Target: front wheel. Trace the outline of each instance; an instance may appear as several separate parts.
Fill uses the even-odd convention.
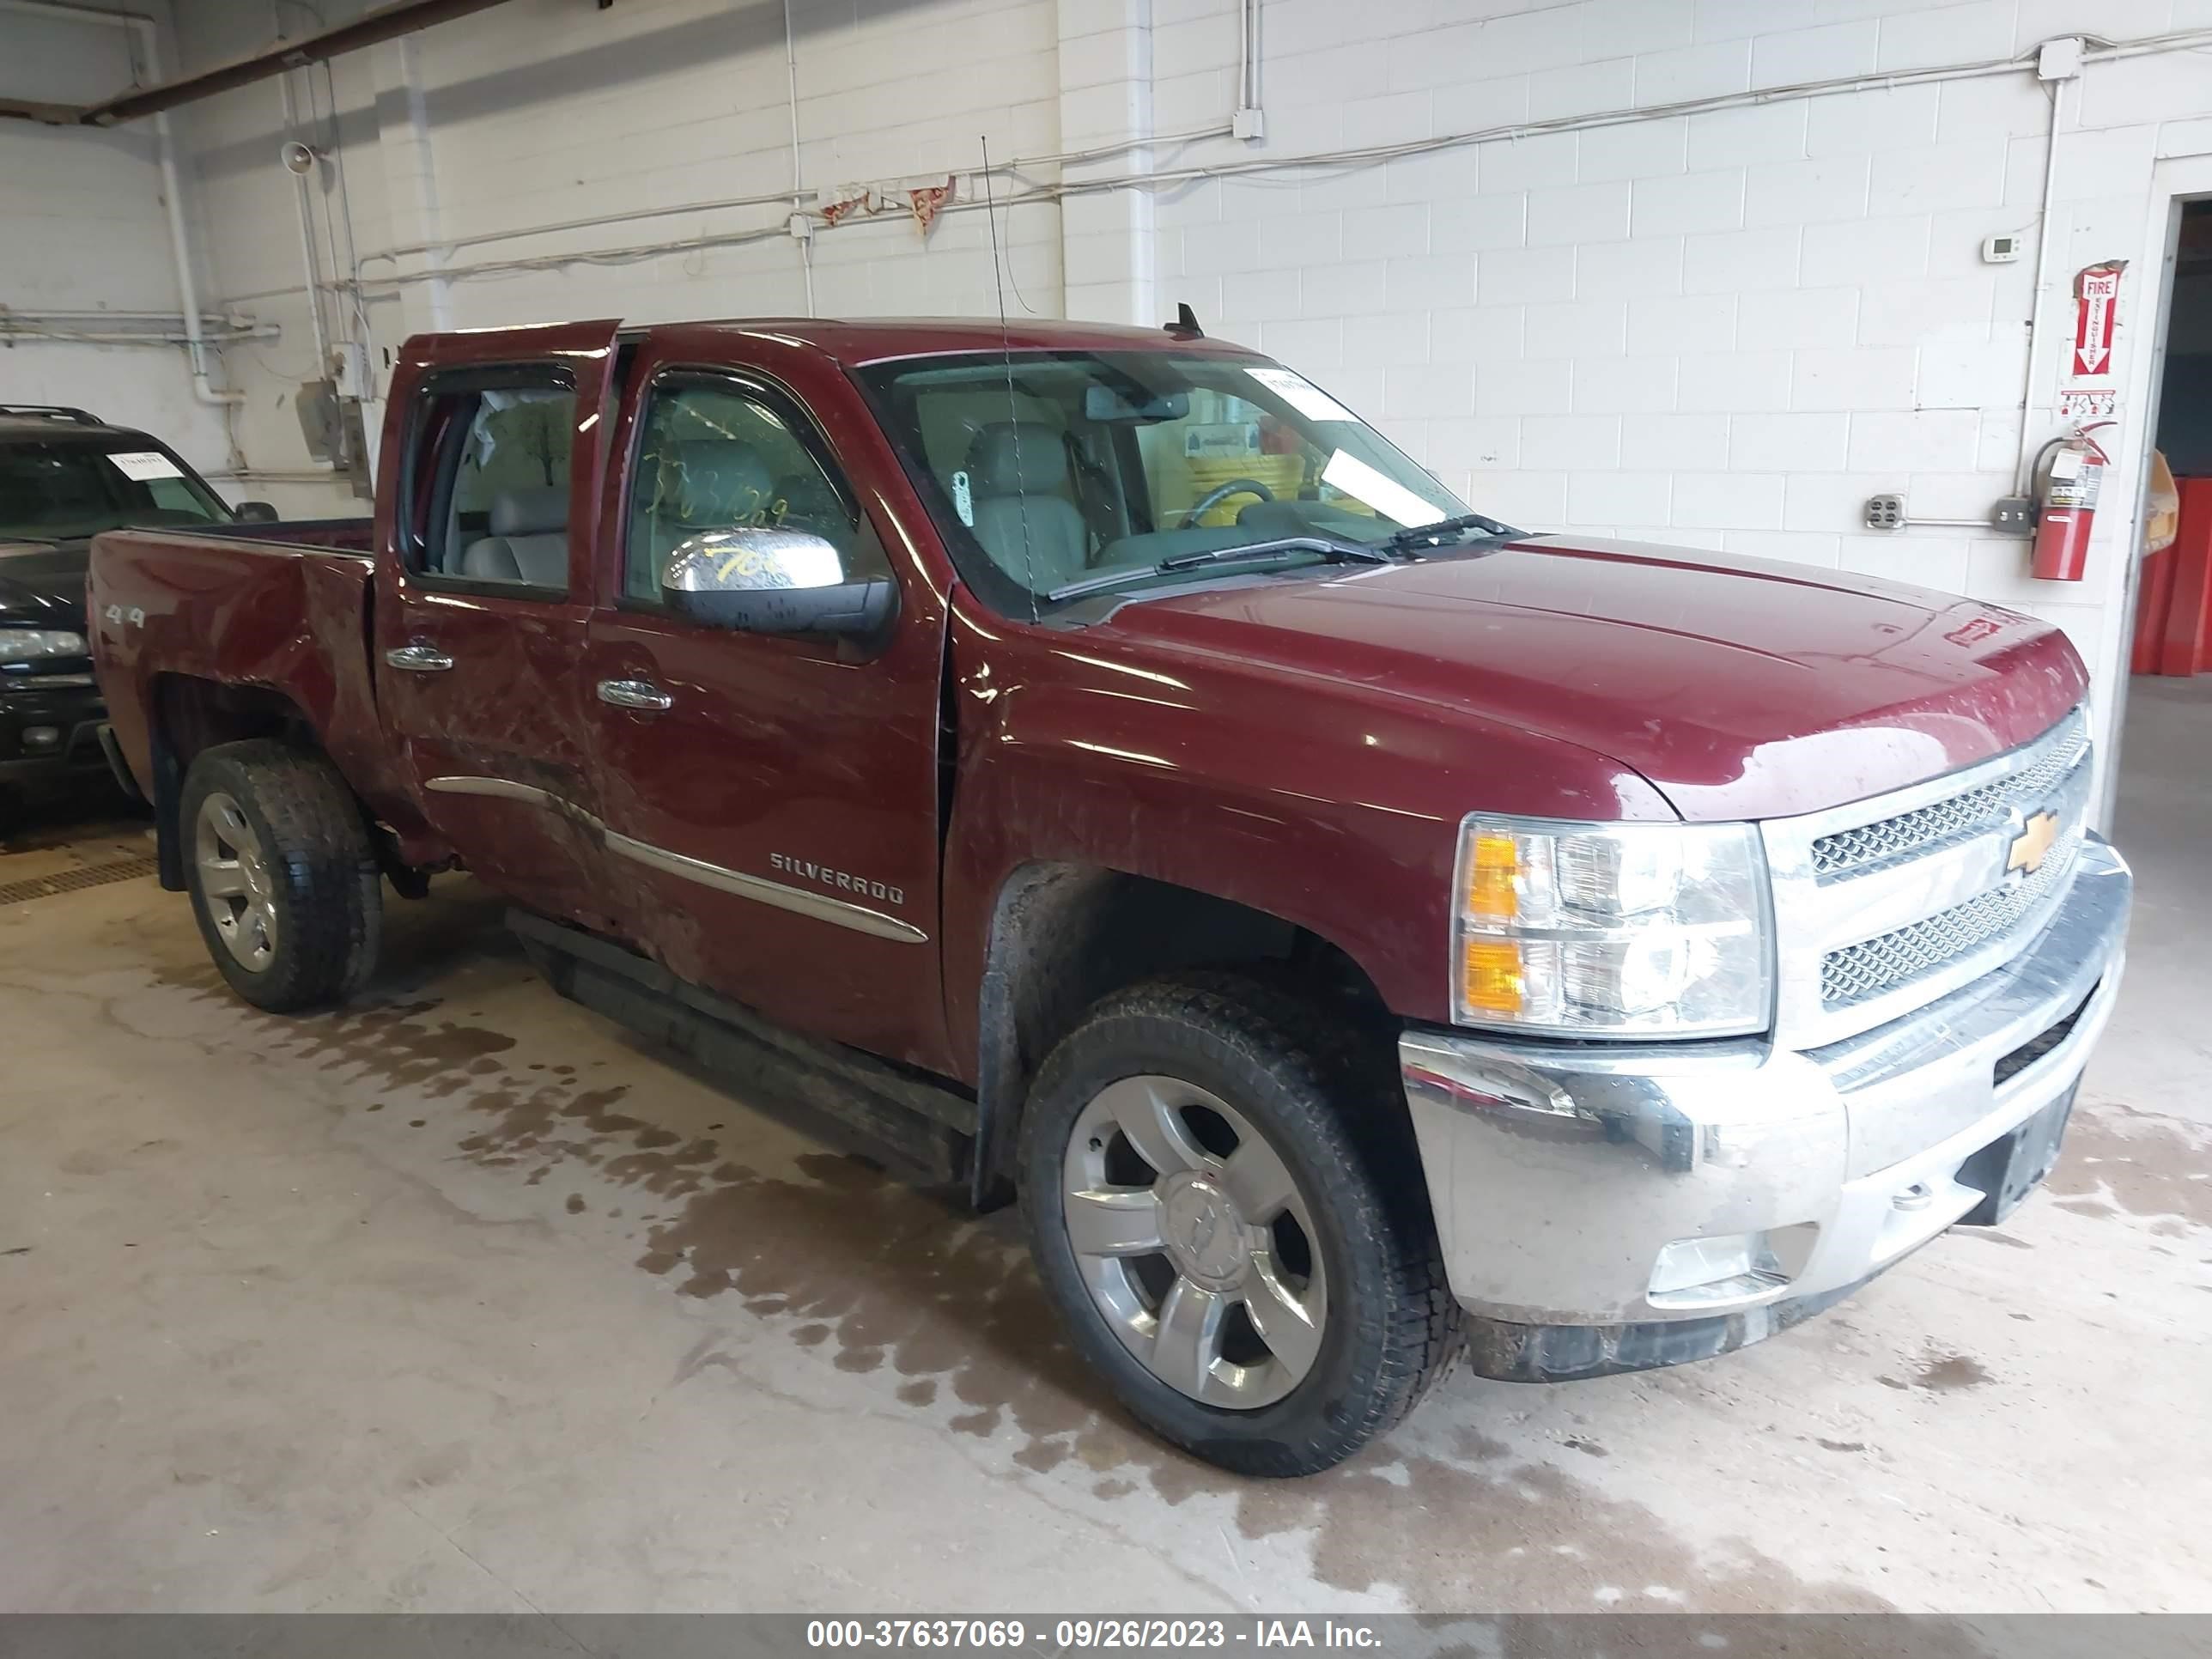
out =
[[[380,930],[381,893],[378,868],[358,807],[348,787],[327,761],[272,740],[249,740],[208,748],[193,761],[182,791],[179,826],[193,909],[211,958],[228,983],[245,1000],[269,1012],[291,1012],[342,998],[364,984],[374,965]]]
[[[1131,1412],[1164,1438],[1236,1473],[1275,1476],[1309,1474],[1333,1465],[1400,1421],[1456,1357],[1461,1338],[1403,1115],[1369,1067],[1313,1040],[1328,1016],[1272,988],[1231,975],[1203,975],[1143,984],[1106,999],[1046,1059],[1024,1117],[1020,1159],[1024,1215],[1040,1271],[1080,1351],[1104,1373]]]

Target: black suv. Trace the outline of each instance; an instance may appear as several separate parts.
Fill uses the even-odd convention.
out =
[[[100,532],[118,527],[227,524],[276,516],[262,503],[246,503],[235,512],[166,446],[143,432],[110,426],[79,408],[0,404],[0,794],[105,768],[100,732],[105,712],[88,659],[84,609],[89,541]]]

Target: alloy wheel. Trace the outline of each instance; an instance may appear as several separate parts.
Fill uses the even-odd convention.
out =
[[[195,856],[200,890],[216,932],[234,959],[255,973],[266,969],[273,958],[279,934],[273,887],[261,844],[235,801],[228,793],[210,793],[201,804],[195,828]]]
[[[1328,1315],[1326,1278],[1310,1208],[1285,1160],[1247,1117],[1212,1092],[1176,1078],[1138,1075],[1107,1085],[1079,1114],[1063,1157],[1062,1214],[1080,1272],[1096,1306],[1128,1351],[1165,1383],[1206,1405],[1245,1410],[1267,1406],[1289,1395],[1313,1368]]]

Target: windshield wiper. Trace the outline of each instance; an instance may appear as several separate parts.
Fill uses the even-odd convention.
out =
[[[1470,514],[1420,526],[1408,526],[1383,539],[1378,546],[1395,551],[1404,551],[1420,547],[1439,546],[1448,540],[1455,540],[1471,531],[1480,531],[1486,538],[1513,538],[1523,533],[1510,526],[1481,514]]]
[[[1085,578],[1049,591],[1044,597],[1049,602],[1057,602],[1155,577],[1210,565],[1279,556],[1291,553],[1316,553],[1337,562],[1393,563],[1392,556],[1364,543],[1310,535],[1292,537],[1167,557],[1151,565]]]

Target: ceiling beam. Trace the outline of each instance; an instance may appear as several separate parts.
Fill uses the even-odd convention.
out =
[[[296,39],[280,40],[258,51],[150,86],[133,88],[114,97],[78,107],[15,100],[0,100],[0,116],[42,121],[51,124],[110,126],[163,112],[313,64],[331,58],[504,3],[506,0],[395,0],[351,21]]]
[[[76,125],[81,112],[76,106],[15,99],[0,99],[0,118],[22,119],[57,125]]]

